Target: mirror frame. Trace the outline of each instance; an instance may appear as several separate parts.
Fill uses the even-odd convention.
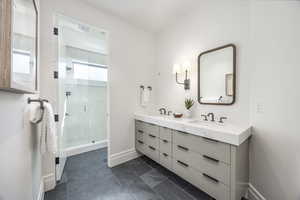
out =
[[[13,63],[12,59],[13,53],[12,55],[13,49],[13,25],[14,21],[13,16],[14,13],[13,0],[0,0],[0,26],[1,30],[0,35],[0,48],[4,50],[0,52],[0,90],[14,93],[23,94],[34,94],[39,93],[39,33],[39,9],[36,0],[32,0],[36,16],[35,24],[36,28],[35,32],[36,36],[35,41],[35,57],[36,61],[34,82],[34,88],[30,88],[18,83],[12,81],[13,77]]]
[[[236,46],[233,44],[229,44],[205,51],[199,54],[198,59],[198,101],[200,104],[211,105],[232,105],[235,103],[236,97]],[[200,62],[201,56],[202,56],[209,53],[223,49],[227,48],[230,47],[233,49],[233,95],[232,97],[233,99],[231,103],[209,103],[201,102],[200,91],[200,67],[201,69]]]

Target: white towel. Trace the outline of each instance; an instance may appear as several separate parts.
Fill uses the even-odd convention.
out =
[[[148,104],[150,100],[150,90],[148,89],[143,89],[145,90],[141,90],[141,106],[146,107]]]
[[[49,103],[44,102],[44,114],[43,119],[41,123],[42,123],[41,135],[40,140],[40,149],[42,154],[46,153],[47,152],[52,153],[56,153],[57,151],[57,142],[56,129],[55,125],[54,116],[53,112],[52,107]]]
[[[36,123],[40,118],[42,114],[42,110],[40,108],[37,104],[33,104],[29,106],[28,105],[29,113],[29,121],[33,123]],[[27,123],[27,122],[28,121],[24,122]]]

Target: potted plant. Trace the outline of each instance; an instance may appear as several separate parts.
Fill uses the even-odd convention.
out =
[[[186,117],[189,118],[191,117],[191,109],[194,104],[194,100],[190,98],[186,98],[188,99],[185,99],[186,115]]]

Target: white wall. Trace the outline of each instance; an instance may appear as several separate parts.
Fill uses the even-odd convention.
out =
[[[298,81],[300,72],[299,63],[300,41],[300,1],[273,1],[269,0],[249,1],[238,0],[216,1],[201,0],[198,7],[185,17],[178,19],[176,24],[166,28],[158,37],[156,78],[157,82],[158,97],[157,102],[159,106],[166,106],[173,110],[184,110],[183,100],[186,94],[181,86],[176,85],[172,69],[173,63],[178,63],[182,59],[191,58],[193,62],[192,88],[189,95],[196,99],[197,95],[196,77],[197,57],[200,52],[228,43],[233,43],[237,45],[237,102],[232,106],[217,106],[197,105],[196,114],[212,111],[218,114],[229,116],[230,121],[241,124],[250,124],[254,126],[250,152],[250,183],[268,200],[293,200],[300,199],[299,182],[300,173],[299,144],[300,139],[298,122],[300,110],[299,105],[300,94]]]
[[[228,116],[230,121],[242,124],[249,124],[249,74],[250,70],[247,64],[247,60],[249,32],[249,1],[239,0],[215,1],[201,0],[187,16],[178,19],[176,24],[169,27],[165,27],[163,32],[159,34],[157,48],[157,61],[156,78],[157,102],[158,106],[165,106],[174,111],[184,111],[184,101],[185,95],[192,96],[197,102],[197,58],[200,53],[207,50],[230,43],[234,43],[237,47],[237,94],[236,103],[232,106],[212,106],[196,104],[194,114],[198,116],[203,113],[213,112],[220,116]],[[175,84],[175,77],[172,73],[172,68],[174,63],[179,63],[188,58],[193,65],[191,83],[191,89],[188,94],[185,94],[183,86]]]
[[[300,156],[300,134],[299,119],[300,107],[299,109],[300,89],[299,79],[300,71],[299,59],[300,51],[300,1],[253,1],[251,8],[251,66],[253,69],[253,74],[251,80],[251,101],[252,105],[251,112],[251,123],[254,127],[253,136],[251,140],[250,181],[259,192],[268,200],[296,200],[300,199]],[[260,107],[261,112],[257,112],[257,106]]]
[[[36,199],[39,189],[41,181],[41,157],[39,153],[37,141],[37,131],[29,131],[28,127],[23,127],[23,117],[24,110],[27,105],[26,96],[18,94],[14,94],[5,92],[0,92],[0,109],[1,113],[0,118],[0,125],[1,129],[0,134],[1,139],[0,142],[0,184],[0,200],[21,200],[19,199],[29,200]],[[30,125],[28,121],[27,126]]]
[[[37,200],[39,194],[42,181],[42,166],[41,157],[38,146],[38,133],[36,128],[32,127],[28,121],[24,119],[25,114],[24,115],[25,108],[28,108],[27,99],[28,95],[16,94],[0,91],[0,200]],[[33,98],[37,96],[30,96]]]
[[[110,64],[109,67],[109,74],[110,120],[110,156],[114,154],[133,149],[134,147],[134,129],[133,112],[139,109],[138,102],[139,84],[151,85],[151,74],[153,70],[151,69],[154,64],[154,39],[152,35],[128,24],[113,16],[108,15],[93,7],[79,0],[51,0],[51,1],[41,1],[41,22],[41,57],[42,71],[41,78],[42,82],[41,86],[42,96],[46,97],[55,105],[57,99],[56,92],[56,83],[53,79],[53,72],[56,68],[56,64],[55,46],[53,40],[53,20],[56,12],[76,19],[83,22],[103,29],[109,31]],[[44,169],[44,173],[47,174],[54,170],[54,162],[52,158],[49,162],[45,161],[50,168]]]

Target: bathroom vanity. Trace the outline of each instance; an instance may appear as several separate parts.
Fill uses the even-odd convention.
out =
[[[220,125],[213,123],[192,119],[175,119],[171,117],[144,115],[145,114],[135,114],[135,127],[136,147],[137,151],[145,155],[178,175],[214,198],[218,200],[240,200],[245,194],[248,188],[249,166],[249,157],[248,153],[249,143],[249,138],[251,134],[251,127],[247,127],[243,128],[230,125]]]

